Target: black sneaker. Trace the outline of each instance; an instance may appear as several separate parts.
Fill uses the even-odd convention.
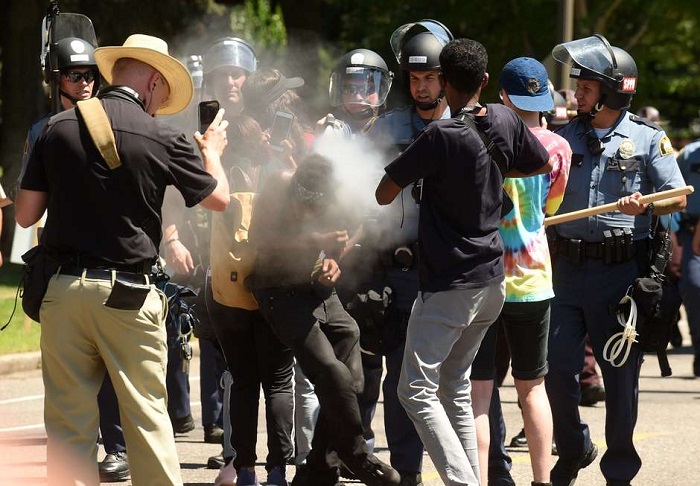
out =
[[[207,469],[214,469],[218,470],[222,468],[225,464],[225,461],[223,457],[223,451],[221,454],[214,456],[209,457],[207,461]]]
[[[512,438],[510,443],[510,447],[527,447],[528,445],[527,439],[525,435],[524,429],[521,429],[521,430],[517,435]]]
[[[191,414],[181,418],[172,419],[173,430],[175,434],[185,434],[195,429],[195,424]]]
[[[423,485],[422,481],[422,477],[421,473],[400,471],[399,473],[401,478],[400,486],[421,486]]]
[[[224,432],[222,428],[219,427],[215,424],[204,425],[204,442],[207,443],[218,444],[222,444],[223,436]]]
[[[104,459],[98,465],[100,482],[117,482],[124,481],[130,476],[130,471],[126,452],[116,452],[112,453],[108,453]]]
[[[340,486],[338,468],[334,468],[320,471],[313,469],[313,470],[306,464],[296,465],[296,472],[290,486]]]
[[[401,481],[399,473],[390,466],[380,460],[372,454],[368,454],[363,461],[354,460],[348,461],[343,461],[344,465],[351,471],[358,480],[368,486],[399,485]]]
[[[559,458],[551,471],[551,481],[553,486],[574,486],[579,470],[589,466],[595,459],[598,453],[598,449],[596,445],[592,443],[589,449],[583,456],[576,459],[569,459]]]

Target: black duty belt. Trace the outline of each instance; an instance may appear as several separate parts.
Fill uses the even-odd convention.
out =
[[[117,280],[129,283],[145,284],[149,284],[151,281],[148,275],[141,273],[126,272],[112,269],[104,269],[86,268],[69,265],[67,266],[62,266],[58,273],[62,275],[66,275],[79,277],[83,276],[83,271],[86,279],[99,280],[107,280],[111,281],[113,277]]]
[[[615,264],[631,260],[637,255],[644,255],[648,250],[648,240],[631,241],[631,232],[627,232],[627,237],[623,238],[616,237],[604,242],[588,242],[576,239],[558,239],[552,243],[550,240],[550,249],[553,254],[567,257],[577,264],[587,259],[601,259],[606,264]]]
[[[555,244],[556,253],[570,256],[579,255],[588,258],[604,258],[605,254],[605,246],[603,242],[593,243],[577,240],[558,239]]]

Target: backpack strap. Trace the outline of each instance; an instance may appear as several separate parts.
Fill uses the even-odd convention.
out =
[[[477,127],[472,117],[465,113],[463,113],[455,118],[463,122],[477,133],[484,144],[488,153],[493,161],[499,169],[503,176],[507,171],[507,163],[506,158],[499,146],[488,137],[488,135]]]
[[[90,98],[90,99],[78,101],[76,107],[80,113],[87,127],[89,133],[95,145],[111,170],[113,170],[121,166],[121,161],[117,151],[115,138],[109,120],[103,107],[98,98]]]
[[[479,136],[486,148],[492,162],[499,170],[503,178],[508,170],[506,157],[498,145],[484,132],[477,127],[473,118],[466,113],[460,113],[455,118],[465,123],[467,127],[474,130]],[[501,210],[501,217],[506,216],[513,209],[514,205],[508,193],[504,189],[502,190],[503,204]]]

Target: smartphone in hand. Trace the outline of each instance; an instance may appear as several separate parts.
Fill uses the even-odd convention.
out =
[[[282,141],[288,139],[291,131],[295,116],[293,114],[281,111],[276,111],[269,133],[269,142],[272,149],[280,152],[285,151],[281,144]]]
[[[199,125],[199,130],[200,134],[204,134],[204,133],[212,122],[220,109],[219,102],[215,100],[207,101],[200,102],[198,107]]]

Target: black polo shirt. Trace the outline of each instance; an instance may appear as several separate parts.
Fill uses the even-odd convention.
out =
[[[204,170],[201,160],[182,132],[150,116],[132,100],[107,95],[102,101],[113,129],[122,166],[111,171],[93,143],[84,124],[78,121],[75,108],[53,116],[35,144],[20,188],[48,193],[48,217],[40,241],[48,248],[66,254],[74,254],[118,264],[132,264],[155,258],[162,235],[161,224],[161,207],[166,186],[173,185],[179,189],[188,207],[194,206],[212,193],[218,182]]]
[[[390,178],[403,188],[422,177],[423,186],[419,225],[420,287],[422,291],[433,292],[457,288],[482,288],[504,278],[502,257],[503,245],[498,231],[502,201],[502,175],[491,159],[478,134],[463,122],[453,118],[433,122],[420,132],[408,149],[385,169]],[[548,162],[548,153],[515,112],[501,104],[488,104],[486,115],[475,117],[475,122],[503,152],[507,160],[508,170],[516,169],[525,174],[536,171]]]

